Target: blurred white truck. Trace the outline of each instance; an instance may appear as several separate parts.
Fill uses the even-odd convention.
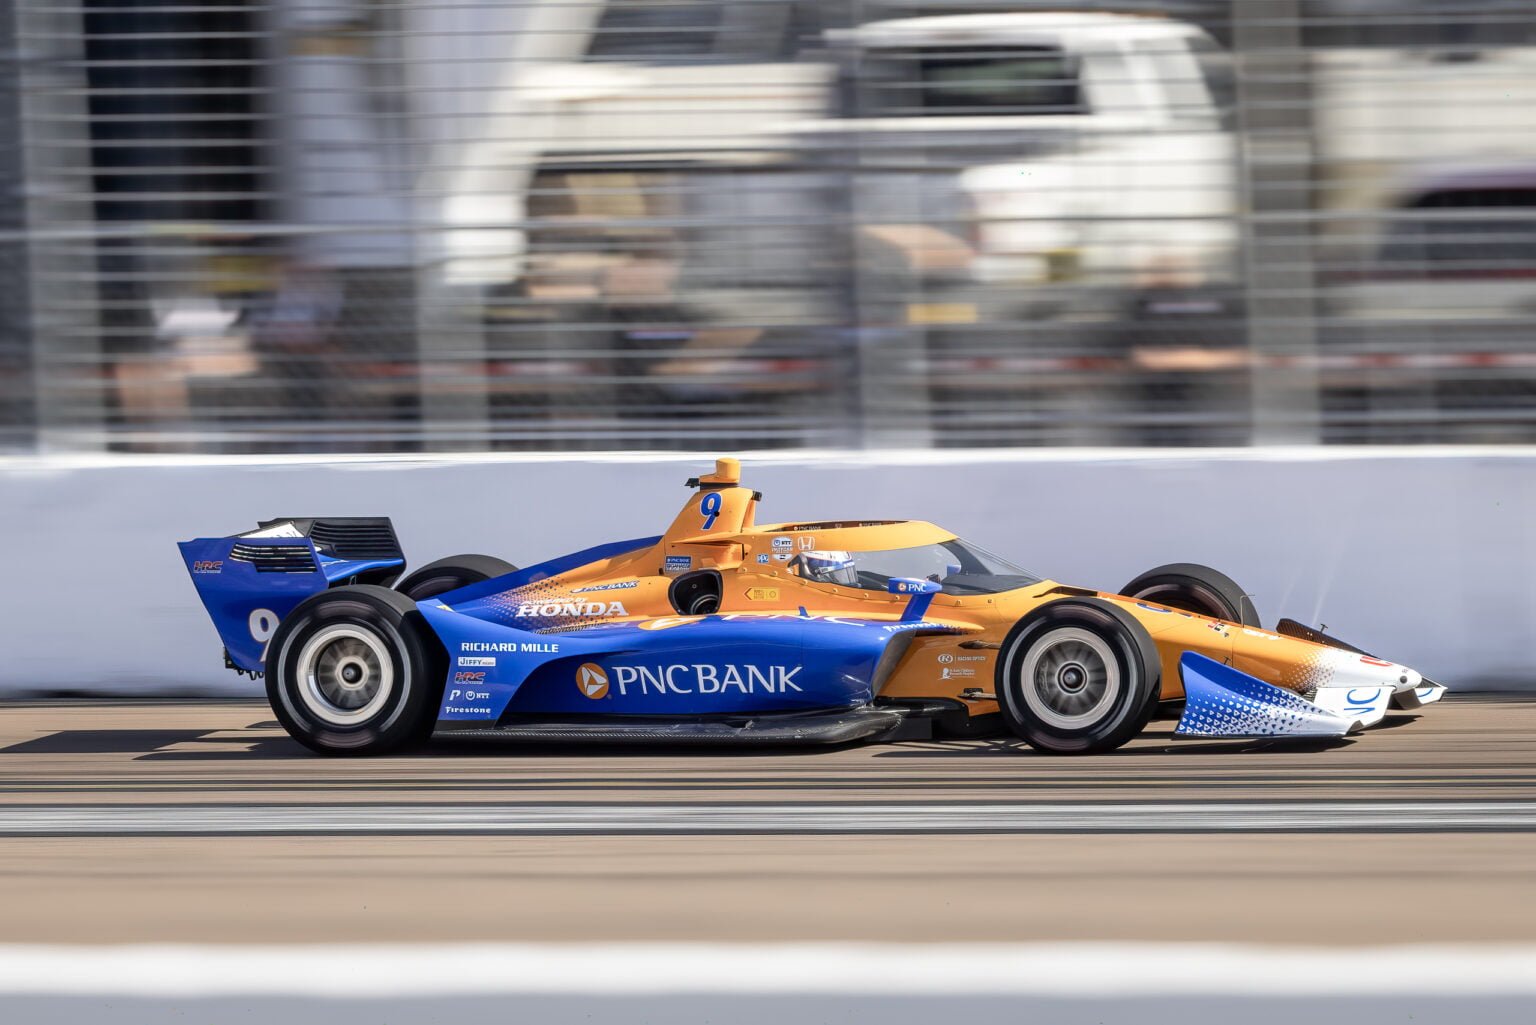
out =
[[[530,198],[541,166],[645,167],[691,160],[717,167],[803,166],[808,154],[823,169],[851,175],[848,215],[865,231],[907,225],[914,231],[885,231],[882,241],[953,269],[978,282],[1031,284],[1068,281],[1169,289],[1230,281],[1237,257],[1234,138],[1225,124],[1226,56],[1198,27],[1160,18],[1084,13],[977,14],[891,20],[805,35],[791,4],[701,4],[719,16],[698,26],[646,24],[647,9],[675,19],[677,6],[612,2],[603,5],[538,4],[532,8],[494,93],[495,117],[481,120],[480,141],[456,147],[442,191],[446,223],[445,273],[452,284],[516,282],[526,271]],[[655,214],[643,198],[603,188],[588,217],[644,218]],[[819,224],[832,214],[806,211]]]

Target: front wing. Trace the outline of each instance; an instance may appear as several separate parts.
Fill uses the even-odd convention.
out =
[[[1310,700],[1197,653],[1187,651],[1179,660],[1186,694],[1186,705],[1174,735],[1181,737],[1298,737],[1339,738],[1380,722],[1390,707],[1414,707],[1440,700],[1446,688],[1422,679],[1399,685],[1321,687]]]

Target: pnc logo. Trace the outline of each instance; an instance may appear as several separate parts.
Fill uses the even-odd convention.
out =
[[[605,697],[609,691],[609,680],[606,672],[599,666],[594,663],[585,663],[579,667],[576,678],[577,687],[585,697],[595,700]]]

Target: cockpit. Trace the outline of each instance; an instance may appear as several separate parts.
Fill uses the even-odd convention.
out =
[[[954,596],[1000,593],[1040,582],[1041,578],[968,542],[954,538],[946,541],[904,548],[872,551],[821,549],[801,552],[789,564],[792,571],[804,579],[827,584],[884,592],[891,578],[925,579],[940,584],[940,593]]]

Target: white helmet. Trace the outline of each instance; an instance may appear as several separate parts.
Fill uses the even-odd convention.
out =
[[[851,586],[858,586],[858,579],[856,565],[852,556],[848,551],[828,550],[817,550],[802,553],[798,558],[800,576],[814,581]]]

